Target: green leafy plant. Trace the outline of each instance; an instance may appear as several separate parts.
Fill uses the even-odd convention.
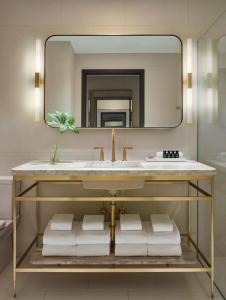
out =
[[[79,129],[76,127],[75,122],[75,118],[67,113],[65,112],[56,111],[53,113],[48,113],[49,119],[46,123],[50,126],[58,129],[57,134],[57,140],[55,146],[54,152],[52,157],[51,160],[52,163],[56,163],[58,161],[57,157],[57,153],[59,144],[60,135],[67,131],[71,131],[76,134],[80,133],[79,132]]]

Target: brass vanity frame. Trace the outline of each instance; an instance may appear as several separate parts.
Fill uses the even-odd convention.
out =
[[[215,197],[214,193],[215,187],[215,175],[178,175],[136,176],[132,175],[124,176],[117,176],[113,175],[103,176],[97,175],[93,176],[53,175],[18,175],[13,176],[13,275],[14,297],[16,297],[16,277],[17,273],[29,272],[33,273],[35,272],[80,273],[97,273],[112,273],[135,272],[139,273],[146,272],[204,272],[209,274],[211,279],[211,295],[213,298],[214,280],[214,209]],[[132,202],[165,201],[185,201],[188,205],[188,232],[185,234],[192,246],[194,246],[200,266],[196,267],[164,266],[165,267],[147,266],[137,267],[134,265],[119,267],[121,266],[110,265],[107,267],[89,267],[85,266],[71,267],[62,267],[58,265],[49,267],[22,267],[21,265],[34,245],[38,243],[38,239],[40,235],[39,230],[39,218],[37,209],[37,234],[27,249],[17,262],[17,237],[16,214],[16,204],[21,201],[40,203],[39,202],[63,201],[61,202],[74,201],[74,202],[89,201],[109,202],[111,205],[111,235],[112,241],[114,240],[115,226],[115,209],[116,203],[125,201]],[[25,196],[29,191],[38,186],[39,182],[74,184],[81,184],[83,180],[94,180],[134,180],[143,179],[146,184],[164,184],[187,183],[187,194],[180,196],[99,196],[69,196],[64,197],[42,196]],[[190,206],[191,201],[209,201],[211,207],[210,214],[211,223],[210,227],[211,239],[211,248],[210,263],[200,250],[190,234],[190,215],[191,211]],[[16,192],[16,185],[18,181],[23,182],[27,180],[35,182],[18,194]],[[198,180],[207,180],[210,184],[210,194],[198,186]],[[196,196],[191,195],[191,188],[196,190]]]

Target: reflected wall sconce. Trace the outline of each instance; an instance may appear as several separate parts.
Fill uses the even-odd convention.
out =
[[[190,39],[187,39],[187,69],[186,90],[186,120],[188,124],[192,124],[193,106],[192,86],[192,39],[188,38]]]
[[[207,49],[207,53],[206,70],[207,74],[206,75],[206,88],[207,114],[207,119],[208,123],[213,123],[214,121],[217,110],[218,103],[217,102],[217,98],[215,94],[216,91],[215,86],[214,79],[215,81],[214,66],[214,59],[213,42],[210,40],[208,40]]]
[[[35,122],[39,122],[40,120],[40,108],[41,96],[40,87],[43,82],[42,82],[40,73],[41,71],[41,41],[40,39],[36,39],[36,45],[35,52],[36,50],[35,57],[35,103],[34,114],[34,118]]]

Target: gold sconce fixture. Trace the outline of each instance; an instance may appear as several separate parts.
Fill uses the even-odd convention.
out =
[[[35,72],[35,88],[40,88],[41,83],[42,81],[41,82],[41,77],[39,72]]]
[[[187,73],[187,88],[192,88],[192,73]]]

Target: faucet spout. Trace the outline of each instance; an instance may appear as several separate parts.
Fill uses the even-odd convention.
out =
[[[116,161],[115,152],[115,130],[116,129],[112,128],[112,157],[111,161],[113,162]]]

